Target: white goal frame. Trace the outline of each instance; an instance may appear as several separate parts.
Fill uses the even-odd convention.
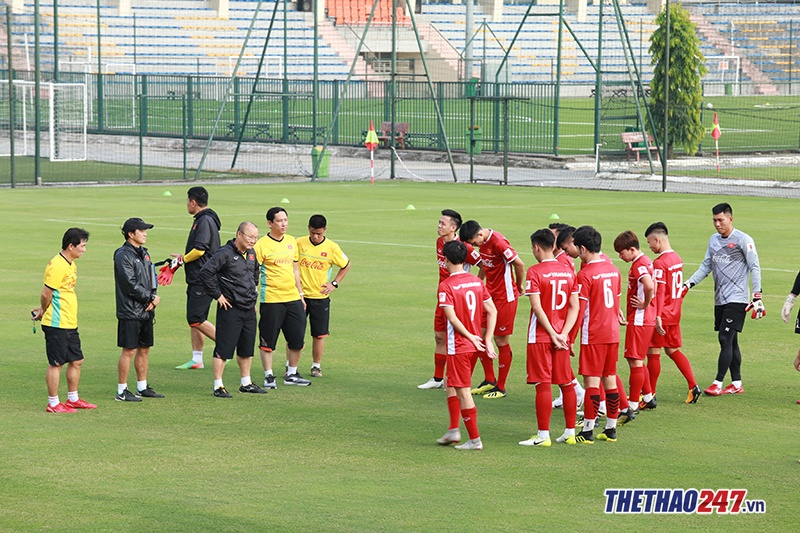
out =
[[[86,84],[80,83],[47,83],[40,83],[40,100],[47,112],[45,117],[40,131],[47,132],[48,159],[53,162],[76,161],[85,161],[88,157],[88,96]],[[12,84],[15,100],[19,103],[14,107],[21,116],[17,115],[13,124],[7,124],[8,139],[0,144],[0,156],[10,156],[10,135],[15,135],[15,155],[26,156],[33,155],[35,125],[34,121],[35,111],[35,82],[13,80]],[[5,93],[8,93],[8,82],[1,83]]]

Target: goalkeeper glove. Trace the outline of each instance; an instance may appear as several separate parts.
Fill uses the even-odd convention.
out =
[[[753,299],[747,306],[745,310],[747,311],[752,310],[751,318],[756,320],[761,318],[766,315],[766,310],[761,297],[762,296],[760,292],[753,293]]]
[[[164,286],[170,285],[172,283],[175,271],[177,271],[183,263],[183,259],[180,255],[173,258],[169,263],[164,265],[159,271],[160,272],[157,278],[158,284]]]
[[[684,298],[689,291],[695,284],[693,283],[686,283],[681,286],[677,297],[681,299]]]
[[[793,307],[795,299],[796,299],[796,295],[790,293],[787,297],[781,312],[781,315],[784,322],[788,324],[789,322],[789,316]]]

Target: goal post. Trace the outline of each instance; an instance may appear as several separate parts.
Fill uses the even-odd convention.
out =
[[[88,124],[87,89],[84,83],[49,83],[40,83],[41,118],[42,148],[47,150],[46,157],[53,162],[86,160],[88,155],[88,141],[87,130]],[[10,156],[10,139],[13,134],[15,141],[15,156],[31,156],[34,152],[35,118],[35,82],[13,80],[10,94],[8,82],[0,83],[0,101],[6,101],[13,96],[14,106],[14,119],[12,124],[7,107],[0,112],[0,156]]]

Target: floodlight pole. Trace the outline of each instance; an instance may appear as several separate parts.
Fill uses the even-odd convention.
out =
[[[666,192],[668,166],[667,161],[668,149],[669,101],[669,77],[670,55],[670,1],[666,0],[666,16],[665,55],[664,98],[664,117],[663,121],[664,135],[662,143],[662,155],[661,159],[662,165],[662,192]]]
[[[597,44],[597,61],[595,71],[595,90],[594,113],[594,137],[593,141],[596,148],[601,145],[600,134],[601,112],[602,85],[603,81],[602,69],[603,33],[603,29],[604,1],[599,2],[599,19]],[[599,162],[599,149],[595,149],[598,155]]]
[[[14,135],[15,113],[15,99],[13,83],[12,34],[11,30],[12,24],[11,5],[6,3],[6,9],[7,49],[8,66],[7,70],[8,78],[9,104],[9,116],[10,136],[9,140],[10,146],[10,183],[12,188],[16,187],[15,172],[15,142]]]
[[[41,81],[40,62],[40,4],[39,0],[35,0],[34,9],[34,33],[35,37],[34,58],[34,88],[35,92],[34,99],[35,110],[34,111],[35,131],[34,162],[35,184],[38,185],[41,183],[41,132],[40,127],[41,111],[41,96],[40,85]],[[6,29],[10,32],[10,27]]]
[[[391,104],[390,111],[391,122],[389,144],[391,148],[390,161],[390,179],[395,179],[395,155],[396,151],[395,147],[396,108],[396,63],[397,57],[396,53],[397,41],[396,0],[392,0],[392,22],[391,26],[392,36],[391,41],[392,45],[391,56],[390,89]]]
[[[53,30],[54,34],[53,41],[54,65],[54,80],[57,84],[59,80],[59,47],[58,43],[59,39],[58,10],[58,0],[53,0]]]
[[[473,40],[474,36],[473,32],[474,26],[474,4],[472,0],[466,0],[465,36],[466,44],[464,52],[464,81],[468,82],[472,79],[473,65]],[[417,2],[421,2],[421,0],[416,0]]]
[[[97,124],[98,132],[102,133],[104,129],[104,97],[103,84],[102,61],[101,32],[101,9],[100,0],[97,0],[96,5],[97,31],[97,110]]]

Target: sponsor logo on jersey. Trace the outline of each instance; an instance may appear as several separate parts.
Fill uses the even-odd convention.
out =
[[[315,270],[325,270],[327,267],[325,262],[317,260],[311,260],[304,258],[302,258],[299,263],[299,266],[310,269]]]
[[[443,303],[444,302],[446,301],[446,295],[444,292],[440,292],[439,295],[439,302]]]
[[[503,252],[503,256],[508,260],[511,260],[516,255],[513,249],[512,248],[508,248]]]

